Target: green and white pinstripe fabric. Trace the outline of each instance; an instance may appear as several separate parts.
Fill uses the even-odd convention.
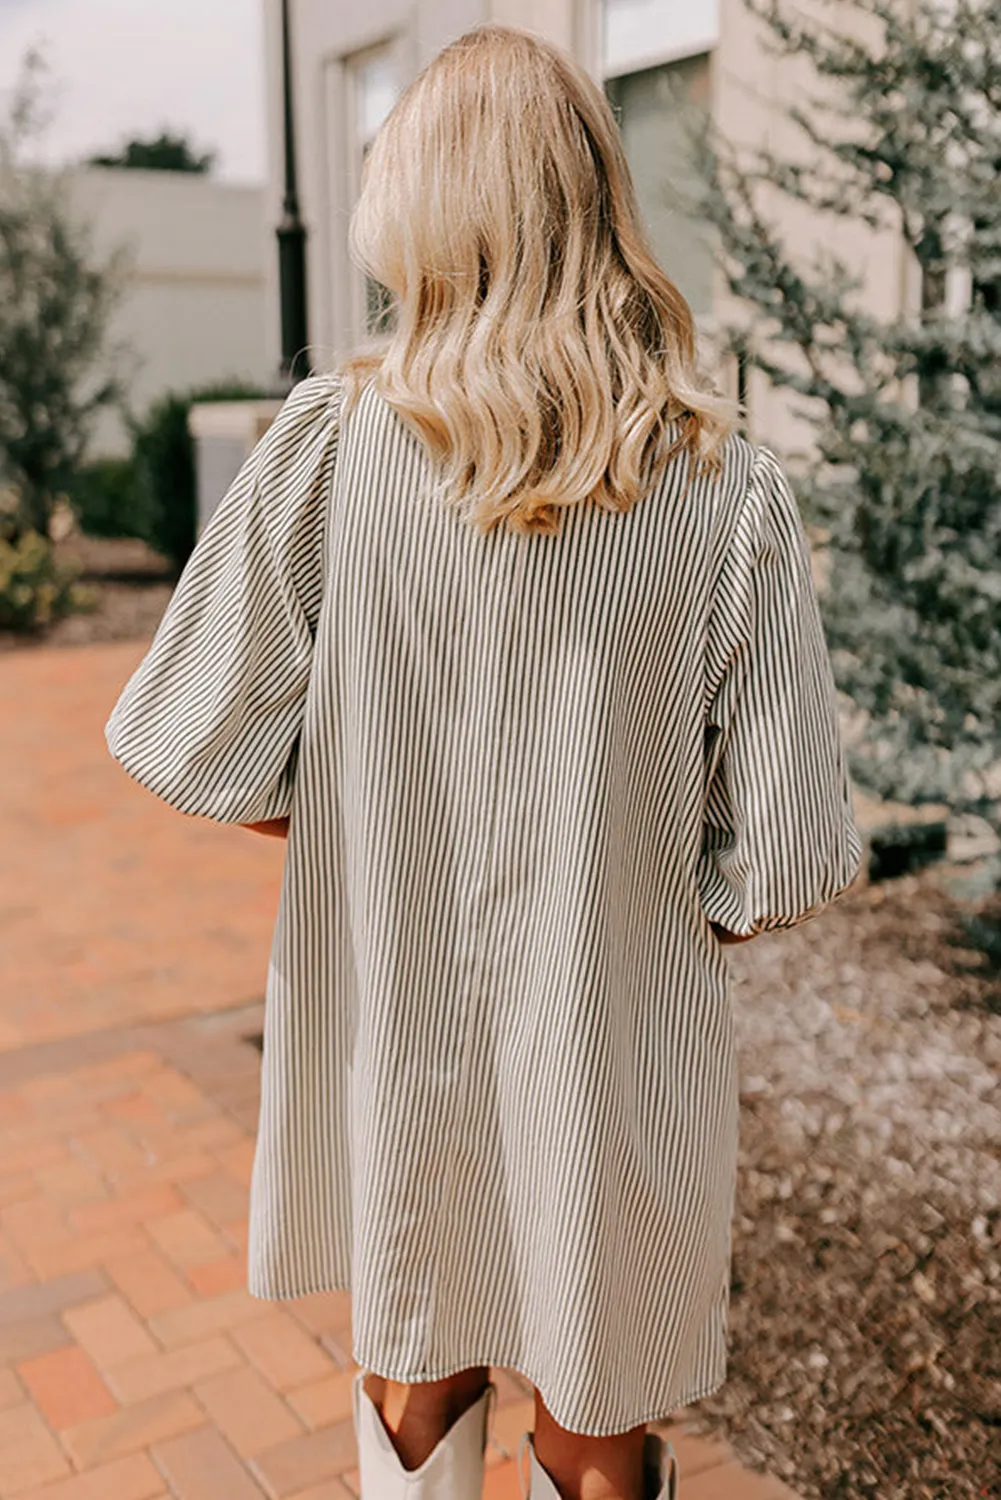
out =
[[[131,775],[181,810],[230,823],[291,816],[286,867],[268,980],[260,1126],[252,1189],[248,1284],[256,1296],[279,1299],[350,1286],[355,1359],[396,1380],[435,1379],[475,1363],[516,1368],[536,1384],[557,1422],[580,1433],[607,1434],[660,1418],[723,1383],[738,1102],[727,964],[710,922],[744,933],[799,923],[847,886],[860,863],[830,672],[797,504],[773,455],[732,437],[721,477],[692,480],[682,458],[628,515],[572,506],[559,536],[482,535],[431,499],[421,443],[370,385],[343,425],[337,378],[317,375],[299,385],[223,500],[188,564],[155,640],[110,717],[108,745]]]

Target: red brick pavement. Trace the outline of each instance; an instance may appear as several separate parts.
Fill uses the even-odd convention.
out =
[[[261,1030],[263,982],[282,850],[251,835],[182,818],[130,783],[106,754],[101,726],[141,647],[116,645],[0,656],[5,728],[0,740],[0,808],[6,840],[0,876],[3,982],[0,991],[0,1497],[15,1500],[348,1500],[359,1489],[349,1395],[352,1373],[349,1294],[343,1290],[279,1304],[253,1299],[246,1290],[247,1201],[256,1124],[259,1055],[246,1039]],[[683,1500],[796,1500],[778,1481],[741,1470],[725,1446],[692,1437],[681,1419],[668,1425],[681,1460]],[[501,1397],[492,1415],[484,1500],[520,1497],[514,1454],[533,1413],[530,1387],[512,1372],[493,1371]]]
[[[249,833],[177,814],[130,780],[104,747],[103,725],[143,647],[132,644],[13,652],[0,657],[3,723],[0,739],[0,820],[7,848],[0,862],[0,913],[5,981],[0,1021],[0,1050],[132,1022],[244,1004],[261,995],[281,870],[281,847]]]

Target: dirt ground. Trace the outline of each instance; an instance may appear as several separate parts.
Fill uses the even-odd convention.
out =
[[[962,942],[963,909],[950,891],[960,872],[941,867],[862,891],[792,932],[767,936],[734,952],[735,991],[742,1060],[742,1145],[734,1227],[730,1377],[724,1389],[698,1406],[712,1429],[722,1427],[741,1459],[785,1479],[805,1496],[917,1500],[1001,1494],[1001,983]]]
[[[60,620],[43,633],[27,635],[0,629],[0,650],[33,649],[47,644],[62,646],[151,637],[169,599],[174,582],[168,563],[139,540],[107,540],[73,535],[56,546],[58,560],[81,566],[80,582],[95,592],[95,608]]]
[[[804,1496],[836,1500],[945,1500],[1001,1494],[1001,981],[964,942],[957,871],[940,867],[853,893],[822,916],[789,933],[769,935],[733,952],[742,1082],[741,1162],[735,1209],[729,1380],[697,1408],[708,1430],[723,1431],[743,1461],[784,1478]],[[95,611],[68,619],[32,642],[0,636],[0,650],[149,637],[169,598],[172,580],[162,561],[139,543],[71,538],[63,550],[79,558],[100,596]]]

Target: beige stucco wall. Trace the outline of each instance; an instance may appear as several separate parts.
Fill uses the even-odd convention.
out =
[[[352,300],[357,289],[347,255],[346,232],[354,192],[346,133],[347,109],[345,59],[367,48],[392,41],[396,49],[399,75],[406,83],[453,37],[488,17],[488,0],[371,0],[361,7],[356,0],[294,0],[291,9],[298,169],[301,206],[308,233],[308,314],[315,363],[346,353],[357,334],[358,311]],[[283,190],[281,8],[279,0],[262,0],[264,11],[269,164],[266,209],[268,223],[278,223]],[[269,265],[266,336],[270,361],[277,363],[281,347],[276,267]]]
[[[577,52],[579,40],[578,13],[583,7],[571,0],[490,0],[489,19],[499,24],[518,27],[540,34],[567,50]]]
[[[262,189],[217,183],[208,177],[162,172],[89,168],[73,172],[68,179],[71,201],[78,214],[91,224],[95,248],[104,255],[117,247],[127,248],[130,266],[124,299],[114,319],[113,338],[127,348],[128,402],[134,413],[140,414],[164,391],[235,377],[259,383],[269,378],[265,332],[266,261],[269,254]],[[128,444],[120,419],[106,413],[95,435],[94,453],[121,453]]]
[[[713,114],[722,134],[748,157],[756,150],[767,149],[781,158],[811,162],[812,148],[784,113],[789,102],[803,103],[817,92],[816,79],[807,65],[774,57],[764,47],[765,31],[740,0],[722,0],[721,38],[713,60]],[[898,234],[886,231],[877,233],[860,224],[819,216],[776,192],[764,194],[761,201],[767,215],[781,224],[783,235],[793,255],[807,264],[820,253],[834,253],[865,279],[860,302],[883,317],[913,306],[918,292],[914,271]],[[809,447],[810,427],[793,415],[794,400],[759,377],[751,380],[750,407],[752,436],[775,445],[793,458]],[[742,315],[726,292],[720,278],[716,304],[717,319],[723,323]],[[798,11],[829,23],[832,9],[818,0],[799,0]],[[844,7],[842,19],[858,27],[858,14]]]
[[[317,362],[340,357],[360,335],[358,282],[347,256],[346,229],[355,193],[346,138],[345,58],[367,47],[393,40],[400,79],[405,83],[449,40],[480,21],[492,20],[537,31],[573,51],[590,70],[597,72],[600,7],[596,0],[386,0],[371,0],[363,9],[352,0],[296,0],[292,7],[300,192],[308,230],[310,329]],[[767,54],[759,24],[749,15],[742,0],[720,0],[720,39],[711,58],[712,113],[724,134],[749,150],[766,145],[780,153],[802,151],[802,142],[783,114],[783,104],[804,94],[809,72]],[[780,216],[793,252],[808,259],[823,245],[865,273],[865,303],[884,313],[912,304],[917,290],[897,236],[840,223],[834,231],[811,213],[775,196],[767,206]],[[265,8],[270,164],[266,211],[270,224],[279,218],[282,180],[280,0],[261,0]],[[809,427],[793,418],[789,397],[756,380],[751,383],[752,435],[791,454],[809,444]],[[269,362],[277,365],[279,346],[277,280],[273,256],[268,264],[267,339]],[[707,327],[728,321],[736,312],[718,278],[718,291]],[[830,20],[831,8],[820,0],[801,0],[799,8]]]
[[[393,42],[399,76],[404,86],[448,42],[475,25],[489,21],[525,27],[579,52],[591,48],[590,18],[580,0],[416,0],[370,0],[362,7],[353,0],[294,0],[291,11],[297,159],[301,209],[308,233],[308,315],[315,363],[346,353],[359,334],[358,284],[347,256],[346,229],[355,194],[346,129],[347,111],[345,59],[372,46]],[[265,206],[269,224],[279,222],[283,189],[281,11],[279,0],[261,0],[264,12],[269,163]],[[266,332],[269,361],[277,363],[281,347],[276,265],[268,265]]]

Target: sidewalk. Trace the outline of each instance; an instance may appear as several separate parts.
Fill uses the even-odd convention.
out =
[[[245,1288],[247,1204],[256,1120],[263,982],[281,864],[281,848],[251,835],[182,818],[130,783],[105,752],[100,728],[141,647],[118,645],[0,656],[5,728],[0,754],[0,817],[7,832],[0,877],[4,980],[0,996],[0,1494],[7,1500],[348,1500],[359,1491],[349,1393],[352,1375],[349,1294],[341,1291],[279,1304],[251,1298]],[[669,1424],[682,1469],[681,1500],[796,1500],[779,1482],[740,1470],[725,1446],[691,1437],[680,1420]],[[500,1395],[491,1423],[485,1500],[519,1500],[516,1443],[533,1418],[530,1388],[508,1372],[494,1371]]]

